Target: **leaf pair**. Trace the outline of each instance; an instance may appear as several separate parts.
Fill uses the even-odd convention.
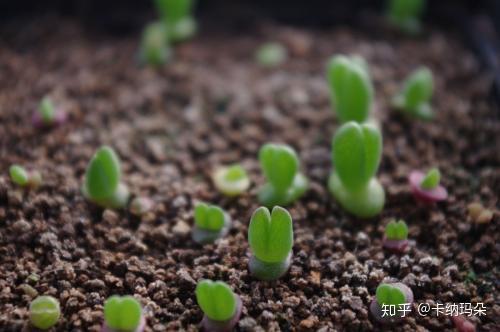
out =
[[[422,189],[427,190],[431,190],[435,188],[439,185],[441,177],[441,174],[439,170],[440,169],[434,168],[428,171],[428,172],[422,180],[420,185]]]
[[[121,173],[120,166],[120,162],[116,154],[113,149],[107,146],[103,146],[95,153],[88,166],[85,175],[85,190],[91,199],[98,201],[109,199],[114,195],[120,182]]]
[[[259,160],[265,176],[266,178],[271,184],[276,192],[283,193],[287,191],[291,186],[298,171],[299,163],[297,155],[293,149],[287,145],[273,144],[266,144],[259,150]]]
[[[405,106],[408,110],[414,110],[424,104],[428,103],[432,97],[434,85],[432,72],[426,67],[421,67],[413,72],[405,82],[404,87],[403,94],[404,98]]]
[[[274,206],[271,214],[267,208],[263,207],[258,208],[252,216],[249,227],[248,234],[249,244],[253,253],[259,260],[270,263],[276,263],[284,261],[287,257],[292,249],[293,243],[293,228],[292,219],[288,211],[278,206]]]
[[[214,205],[210,205],[203,203],[198,203],[195,208],[194,216],[196,225],[200,228],[209,230],[218,231],[224,227],[225,221],[226,216],[224,211],[219,207]]]
[[[371,125],[365,124],[360,125],[354,122],[350,122],[343,125],[336,133],[333,139],[332,146],[332,156],[335,169],[344,186],[351,191],[356,191],[364,188],[377,171],[380,161],[382,149],[382,138],[379,130]]]
[[[418,32],[420,28],[420,24],[419,20],[425,7],[426,1],[424,0],[389,0],[388,7],[388,14],[389,18],[393,24],[398,25],[400,28],[409,33],[414,33]]]
[[[389,284],[382,284],[377,287],[376,294],[376,298],[379,305],[393,305],[397,308],[400,304],[404,304],[407,300],[403,291],[397,287],[393,286]]]
[[[139,326],[142,316],[142,308],[138,301],[133,296],[124,296],[122,297],[114,295],[107,299],[104,305],[104,314],[106,325],[113,329],[121,331],[134,331]]]
[[[398,220],[400,221],[391,220],[387,225],[385,231],[386,238],[390,240],[406,240],[408,236],[408,228],[406,224],[403,220]]]
[[[193,0],[155,0],[156,6],[161,16],[164,20],[166,24],[170,24],[174,25],[178,23],[183,19],[191,15],[192,10],[194,2]]]
[[[154,22],[149,24],[145,27],[142,35],[140,55],[142,62],[154,66],[158,66],[164,64],[171,56],[171,51],[168,39],[167,30],[164,24],[160,22]]]
[[[197,300],[198,303],[205,315],[212,320],[219,321],[225,321],[232,318],[236,311],[237,303],[236,296],[231,289],[226,283],[219,281],[214,282],[210,280],[203,280],[198,283],[195,291]]]
[[[332,58],[328,64],[327,69],[327,78],[329,83],[331,99],[338,117],[341,122],[354,121],[362,123],[367,120],[373,99],[374,91],[368,71],[367,66],[363,59],[355,57],[347,57],[343,55],[337,55]]]

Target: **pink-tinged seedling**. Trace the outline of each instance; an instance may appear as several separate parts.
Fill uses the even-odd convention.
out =
[[[448,196],[447,190],[440,184],[441,175],[437,168],[433,168],[425,174],[423,172],[415,170],[410,173],[409,177],[409,181],[412,192],[416,200],[421,203],[430,204],[445,200]]]
[[[383,243],[384,248],[391,252],[400,254],[404,253],[408,245],[408,228],[404,220],[397,221],[393,220],[388,223],[386,227],[385,232]]]
[[[414,299],[413,292],[409,287],[402,283],[382,283],[377,287],[376,294],[370,305],[370,311],[374,319],[379,322],[386,324],[394,323],[407,316],[410,312],[406,310],[410,309]],[[389,312],[391,305],[394,309],[393,314],[386,314]]]
[[[456,328],[458,332],[476,332],[476,328],[474,324],[468,320],[462,315],[459,315],[455,316],[451,316],[451,319]]]
[[[58,126],[63,124],[67,118],[67,113],[60,109],[55,107],[52,101],[49,97],[44,97],[40,103],[37,110],[33,113],[32,118],[32,124],[37,128]]]

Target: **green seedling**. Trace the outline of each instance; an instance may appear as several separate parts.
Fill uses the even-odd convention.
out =
[[[194,0],[155,0],[156,7],[160,14],[163,23],[167,29],[168,37],[170,41],[177,42],[187,40],[195,34],[197,29],[197,25],[195,20],[192,15]]]
[[[421,67],[412,73],[406,81],[405,80],[403,91],[393,98],[393,106],[397,109],[402,111],[412,116],[426,120],[432,119],[434,114],[430,105],[430,101],[432,97],[434,84],[432,72],[427,67]]]
[[[257,61],[261,66],[270,68],[275,67],[281,64],[286,60],[287,56],[287,52],[286,48],[282,45],[278,43],[274,42],[270,42],[262,45],[258,49],[255,56]]]
[[[408,229],[407,225],[404,220],[398,220],[400,221],[391,220],[387,225],[385,231],[385,235],[387,239],[392,240],[406,240],[408,236]]]
[[[108,298],[104,304],[104,328],[108,331],[112,331],[135,332],[142,331],[144,327],[144,322],[141,305],[133,296],[125,296],[121,297],[115,295]]]
[[[391,24],[392,24],[400,28],[403,32],[414,35],[419,33],[421,30],[421,24],[420,20],[426,5],[426,0],[388,0],[387,9],[387,15]]]
[[[299,172],[299,161],[297,155],[293,149],[287,145],[271,144],[265,144],[260,150],[259,155],[259,159],[261,167],[268,182],[260,190],[258,196],[260,202],[264,205],[270,207],[277,205],[288,205],[304,194],[308,187],[308,182],[305,176]]]
[[[112,148],[103,145],[95,154],[91,160],[86,170],[83,188],[83,194],[90,200],[101,206],[108,208],[120,208],[125,207],[128,202],[129,196],[128,188],[124,184],[120,182],[121,175],[120,162],[118,157]]]
[[[329,189],[332,194],[347,211],[359,217],[365,218],[372,217],[380,213],[383,208],[385,200],[385,193],[383,188],[375,176],[379,166],[382,150],[382,137],[379,130],[373,126],[368,124],[359,124],[355,122],[348,122],[339,129],[334,136],[332,144],[332,155],[334,170],[329,180]]]
[[[271,214],[266,207],[260,207],[252,215],[248,231],[248,240],[252,252],[252,256],[249,262],[249,267],[251,274],[262,280],[273,280],[277,279],[286,273],[290,265],[293,242],[293,228],[292,219],[288,211],[278,206],[274,206]]]
[[[370,110],[372,106],[374,95],[374,91],[373,87],[366,63],[362,58],[354,56],[350,57],[342,55],[336,55],[330,60],[327,67],[327,77],[329,85],[332,104],[339,119],[342,123],[350,121],[355,121],[361,123],[368,120]]]
[[[225,211],[219,207],[214,205],[210,205],[203,203],[198,203],[195,207],[194,217],[195,221],[195,226],[193,229],[192,236],[194,241],[202,244],[211,243],[226,234],[229,228],[230,221],[229,217]]]
[[[420,184],[420,187],[425,190],[431,190],[437,187],[440,184],[441,174],[438,168],[432,168],[432,169],[428,171],[424,178],[422,180]]]
[[[370,311],[376,321],[386,324],[389,323],[394,323],[407,316],[401,309],[403,305],[411,305],[414,299],[413,292],[409,287],[402,283],[390,283],[392,284],[382,283],[376,288],[376,295],[370,305]],[[385,314],[390,310],[396,314],[390,315]]]
[[[60,308],[59,302],[54,298],[50,296],[40,296],[31,302],[29,310],[31,324],[36,328],[43,330],[47,330],[55,325],[59,319],[61,313]]]
[[[237,196],[241,194],[248,189],[250,185],[250,181],[246,171],[241,165],[237,164],[227,167],[218,167],[213,174],[213,181],[215,186],[219,191],[225,195],[230,197]]]
[[[42,177],[39,171],[31,171],[29,172],[25,170],[25,168],[19,165],[15,164],[9,168],[9,172],[12,182],[13,182],[22,187],[29,187],[35,189],[39,187],[42,183]]]
[[[54,105],[52,101],[49,97],[44,97],[40,103],[38,110],[39,113],[43,122],[47,124],[52,123],[54,120],[56,113]]]
[[[142,37],[140,52],[140,58],[143,63],[153,66],[159,66],[164,64],[171,58],[172,54],[171,48],[170,46],[166,26],[161,22],[154,22],[147,25],[144,29]]]
[[[379,305],[393,305],[397,307],[402,304],[406,303],[405,293],[400,289],[389,284],[382,284],[377,287],[376,292],[376,299]]]

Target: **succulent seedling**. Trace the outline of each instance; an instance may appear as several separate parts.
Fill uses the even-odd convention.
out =
[[[385,193],[383,188],[375,176],[380,162],[382,147],[382,137],[379,130],[373,126],[368,124],[359,124],[355,122],[348,122],[339,129],[334,136],[332,144],[332,155],[334,170],[330,177],[328,186],[331,193],[344,208],[351,213],[359,217],[366,218],[372,217],[380,213],[383,208],[385,200]]]
[[[434,114],[430,105],[430,101],[432,97],[434,84],[432,72],[427,67],[421,67],[412,73],[405,81],[403,90],[397,95],[393,99],[392,103],[395,108],[415,117],[425,120],[429,120],[433,118]]]
[[[103,146],[96,151],[87,168],[85,175],[84,184],[82,190],[85,197],[91,201],[106,208],[124,208],[128,202],[129,196],[128,188],[124,184],[120,182],[121,175],[120,162],[118,157],[112,148],[107,146]]]
[[[28,171],[23,167],[19,165],[15,164],[10,167],[9,171],[12,182],[13,182],[22,187],[27,187],[35,189],[39,187],[42,182],[42,178],[40,172],[36,171]]]
[[[291,261],[293,242],[293,228],[292,219],[287,210],[276,205],[271,212],[265,207],[258,208],[252,215],[248,231],[248,239],[252,254],[249,263],[249,269],[252,275],[261,280],[274,280],[279,278],[285,274],[289,268]]]
[[[228,232],[230,224],[230,219],[228,214],[224,210],[217,206],[204,203],[198,203],[195,207],[194,215],[195,223],[192,233],[192,237],[194,241],[201,244],[212,243],[219,238],[223,237]]]
[[[286,61],[287,55],[287,51],[285,47],[279,43],[275,42],[269,42],[271,43],[266,43],[259,47],[257,51],[255,56],[258,63],[263,67],[269,67],[267,68],[275,67],[281,64]]]
[[[400,221],[391,220],[387,225],[385,229],[385,234],[383,242],[383,246],[388,250],[397,253],[403,253],[407,247],[408,243],[407,236],[408,238],[408,228],[404,220],[398,220]]]
[[[168,38],[174,42],[184,41],[192,37],[196,32],[197,28],[197,24],[192,15],[194,0],[155,0],[156,6],[160,14],[162,21],[167,29]]]
[[[149,198],[145,197],[136,197],[131,201],[129,209],[131,213],[137,216],[141,216],[147,213],[147,212],[152,209],[153,203]]]
[[[250,185],[250,181],[246,171],[240,164],[236,164],[226,167],[220,167],[216,169],[212,176],[215,187],[223,194],[230,197],[237,196],[241,194],[248,189]]]
[[[448,195],[447,190],[440,184],[441,174],[437,168],[433,168],[425,174],[422,172],[416,170],[411,172],[409,176],[409,181],[412,192],[416,200],[419,202],[431,204],[436,202],[445,200]]]
[[[299,161],[297,155],[293,149],[287,145],[271,144],[266,144],[259,150],[259,159],[261,167],[268,182],[260,190],[258,196],[260,202],[264,205],[270,207],[277,205],[288,205],[304,194],[308,187],[308,182],[305,176],[299,172]]]
[[[409,287],[402,283],[381,283],[376,290],[376,297],[371,301],[370,310],[374,318],[381,323],[392,323],[404,317],[407,313],[403,312],[401,306],[405,304],[412,304],[414,298],[412,290]],[[395,315],[384,315],[384,306],[395,306]]]
[[[51,99],[46,95],[40,102],[37,110],[33,114],[32,118],[32,122],[35,127],[48,127],[55,126],[63,124],[66,120],[67,116],[65,112],[55,107]]]
[[[59,303],[54,297],[50,296],[40,296],[33,300],[30,305],[29,312],[31,325],[38,329],[46,330],[52,327],[56,324],[59,319],[61,313]]]
[[[476,326],[462,315],[458,314],[460,315],[451,315],[451,319],[455,327],[458,332],[476,332]]]
[[[426,5],[426,0],[388,0],[387,15],[391,24],[400,28],[403,32],[414,35],[419,33],[421,30],[421,24],[420,19]]]
[[[103,332],[142,332],[145,327],[145,320],[140,303],[132,296],[125,296],[121,297],[115,295],[108,298],[104,304],[104,317]]]
[[[204,314],[201,324],[203,329],[208,332],[221,332],[232,331],[234,327],[237,323],[240,317],[242,308],[242,303],[240,297],[234,293],[230,287],[225,283],[221,281],[212,281],[206,279],[198,282],[195,293],[199,305]]]
[[[350,121],[355,121],[359,123],[367,121],[374,97],[374,90],[368,70],[366,62],[361,58],[356,56],[350,57],[342,55],[338,55],[331,58],[327,67],[327,77],[329,85],[331,100],[338,118],[342,123]]]
[[[144,29],[142,37],[140,52],[140,58],[141,62],[153,66],[159,66],[164,64],[171,58],[172,54],[166,27],[162,22],[154,22],[147,25]]]

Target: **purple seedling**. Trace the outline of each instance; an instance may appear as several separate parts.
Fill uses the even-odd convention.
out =
[[[412,171],[409,176],[409,181],[412,192],[416,200],[421,203],[430,204],[445,200],[448,196],[447,190],[440,184],[440,180],[441,176],[439,171],[437,168],[433,168],[425,174],[419,171]]]
[[[32,118],[32,124],[37,128],[45,128],[50,127],[59,126],[66,122],[67,118],[67,114],[62,110],[55,107],[52,101],[49,97],[44,97],[40,103],[37,110],[33,113]]]
[[[408,228],[405,221],[401,220],[397,221],[397,222],[393,220],[388,223],[386,227],[383,242],[383,247],[388,250],[394,253],[400,254],[404,253],[408,245]]]
[[[375,320],[380,323],[387,324],[395,323],[408,315],[409,312],[405,310],[411,308],[404,308],[405,304],[411,306],[413,302],[414,298],[412,290],[409,287],[402,283],[382,283],[377,287],[376,294],[370,305],[370,311]],[[394,305],[393,310],[390,309]]]

